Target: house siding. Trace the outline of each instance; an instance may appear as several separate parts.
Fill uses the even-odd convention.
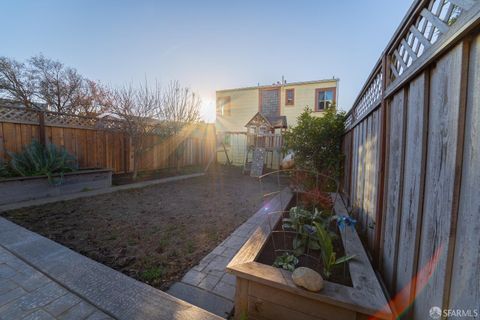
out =
[[[230,97],[231,111],[230,115],[222,115],[217,113],[216,128],[218,132],[233,132],[246,131],[245,125],[260,109],[259,105],[263,101],[260,98],[260,91],[267,92],[276,92],[271,89],[279,89],[280,99],[279,113],[275,115],[283,115],[287,117],[287,123],[289,127],[297,125],[297,117],[303,112],[305,108],[314,109],[315,105],[315,95],[316,89],[332,88],[336,88],[336,100],[338,103],[338,80],[333,78],[330,82],[325,80],[315,82],[297,83],[268,87],[256,87],[217,91],[216,95],[217,99],[222,98]],[[294,89],[294,102],[291,106],[286,104],[286,98],[285,94],[287,89]],[[273,105],[275,101],[271,100],[266,109],[268,114],[277,112]],[[324,112],[314,112],[314,116],[322,116]],[[269,94],[269,100],[273,99]],[[263,107],[265,108],[265,102]]]

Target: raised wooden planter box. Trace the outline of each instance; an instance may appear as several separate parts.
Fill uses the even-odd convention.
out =
[[[256,230],[227,267],[227,271],[236,275],[235,319],[340,319],[392,319],[392,313],[357,233],[350,230],[345,238],[341,232],[346,255],[356,255],[355,259],[351,260],[348,265],[353,287],[346,286],[326,281],[323,289],[317,293],[307,291],[296,286],[291,279],[291,272],[260,263],[256,261],[270,236],[272,224],[267,221]],[[347,211],[339,197],[335,204],[335,211],[337,215],[347,215]],[[271,221],[275,224],[279,222],[282,216],[280,212],[273,212]],[[286,205],[283,210],[289,209]]]
[[[82,170],[70,173],[64,173],[62,183],[58,185],[54,185],[49,182],[47,176],[23,177],[4,179],[0,179],[0,205],[55,196],[74,193],[89,190],[107,188],[111,186],[112,176],[112,171],[104,169],[98,169],[94,170]],[[56,180],[60,179],[60,175],[53,178]]]

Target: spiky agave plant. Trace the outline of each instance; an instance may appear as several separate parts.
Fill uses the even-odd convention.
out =
[[[9,153],[11,159],[8,166],[15,175],[24,176],[33,176],[44,175],[48,176],[50,182],[53,183],[53,175],[56,174],[63,176],[63,173],[74,171],[78,169],[76,158],[72,155],[68,153],[67,149],[57,147],[56,145],[49,143],[44,146],[35,140],[21,152],[16,154]]]
[[[11,170],[9,168],[8,163],[7,163],[2,159],[0,159],[0,178],[7,178],[12,176]]]

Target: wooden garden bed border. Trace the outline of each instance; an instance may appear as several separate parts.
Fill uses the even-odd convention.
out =
[[[274,225],[281,219],[282,213],[287,207],[294,195],[286,188],[271,201],[268,212],[271,216],[271,222],[265,220],[254,232],[237,254],[227,266],[227,271],[237,276],[237,282],[235,304],[237,318],[242,314],[248,314],[248,285],[250,281],[268,286],[323,303],[331,305],[384,319],[392,319],[392,313],[375,273],[371,265],[357,233],[349,229],[346,237],[342,236],[342,241],[347,255],[356,254],[356,258],[349,262],[349,269],[352,281],[354,287],[349,287],[331,282],[325,281],[324,289],[318,293],[311,292],[298,288],[291,279],[291,272],[256,262],[255,260],[267,242],[271,231],[270,222]],[[337,215],[346,216],[347,212],[340,195],[333,197],[335,202],[334,209]],[[284,198],[289,196],[289,200],[285,204]]]

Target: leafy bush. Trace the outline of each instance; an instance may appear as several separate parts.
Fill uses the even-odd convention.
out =
[[[312,170],[333,177],[338,178],[341,171],[341,165],[343,158],[341,146],[344,132],[344,127],[345,113],[336,111],[334,107],[325,110],[322,117],[313,116],[311,110],[307,109],[298,117],[297,126],[289,129],[285,134],[285,148],[289,150],[293,150],[295,154],[295,163],[305,170]]]
[[[23,151],[15,154],[13,153],[8,153],[11,158],[8,164],[4,164],[0,172],[1,176],[33,176],[46,175],[52,183],[54,174],[61,174],[74,171],[78,169],[76,158],[70,154],[63,148],[59,148],[53,144],[42,145],[37,141],[33,140],[31,144],[25,147]]]

